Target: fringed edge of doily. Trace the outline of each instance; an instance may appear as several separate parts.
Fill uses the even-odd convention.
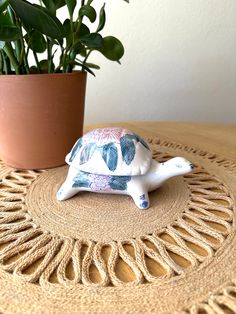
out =
[[[219,289],[216,293],[211,294],[205,300],[193,305],[189,309],[185,309],[181,311],[175,312],[175,314],[236,314],[236,280],[233,280],[232,282],[227,285],[223,288]]]
[[[27,193],[27,189],[41,172],[15,170],[5,175],[2,180],[2,200],[0,196],[1,215],[0,220],[0,244],[6,245],[0,252],[0,262],[5,270],[29,282],[44,284],[56,282],[63,285],[81,283],[87,286],[133,286],[138,285],[144,281],[156,283],[164,279],[168,279],[177,274],[180,275],[193,268],[212,258],[232,231],[233,203],[224,186],[209,174],[205,174],[196,167],[195,176],[191,174],[185,177],[190,190],[189,208],[184,211],[182,217],[172,223],[162,230],[154,231],[153,234],[145,235],[137,239],[107,243],[97,243],[93,241],[66,238],[41,229],[26,210],[23,197]],[[120,258],[133,272],[136,278],[130,282],[123,282],[116,274],[116,268]],[[156,276],[150,273],[146,264],[146,258],[160,265],[165,272]],[[98,284],[91,280],[89,273],[90,267],[95,267],[100,274],[101,280]],[[186,262],[188,267],[181,267],[175,259],[176,254]],[[202,255],[197,253],[193,248],[189,246],[189,242],[192,246],[199,247],[206,253]],[[104,248],[109,248],[110,252],[108,260],[103,259]],[[68,268],[73,268],[74,278],[68,278],[67,273]],[[225,201],[226,205],[215,204],[214,199]],[[37,266],[34,272],[26,270],[37,263]],[[214,211],[221,212],[224,218],[214,214]],[[221,226],[220,231],[213,228],[214,224]],[[214,191],[218,187],[219,192]]]

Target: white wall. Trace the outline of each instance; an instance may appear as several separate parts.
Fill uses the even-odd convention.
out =
[[[106,5],[107,17],[107,23],[103,35],[113,35],[121,39],[126,49],[121,66],[107,60],[98,53],[92,54],[90,60],[100,65],[102,70],[96,72],[96,78],[89,76],[87,88],[86,107],[86,123],[125,121],[130,120],[169,120],[236,123],[236,0],[130,0],[129,4],[121,0],[109,0]],[[103,1],[93,0],[100,5]]]

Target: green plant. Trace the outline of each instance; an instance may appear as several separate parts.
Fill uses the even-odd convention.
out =
[[[124,48],[121,42],[116,38],[112,36],[103,37],[100,33],[104,27],[106,21],[105,2],[98,14],[92,4],[93,0],[82,0],[79,4],[77,0],[39,0],[38,3],[31,3],[25,0],[0,0],[0,74],[15,74],[48,73],[73,72],[74,67],[79,66],[82,70],[94,74],[91,69],[99,69],[99,66],[87,62],[89,56],[95,50],[100,52],[109,60],[119,62],[124,53]],[[64,6],[67,6],[68,16],[62,23],[57,16],[57,10]],[[33,52],[35,63],[34,65],[29,65],[29,51]],[[91,32],[83,20],[87,20],[87,25],[97,25],[95,32]],[[46,52],[47,58],[40,61],[38,55]],[[59,54],[59,61],[55,65],[55,53]]]

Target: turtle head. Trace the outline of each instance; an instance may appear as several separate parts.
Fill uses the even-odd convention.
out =
[[[169,174],[170,174],[173,176],[184,175],[191,172],[192,171],[194,167],[192,163],[186,159],[182,157],[176,157],[174,158],[173,158],[164,163],[164,164],[168,169]]]

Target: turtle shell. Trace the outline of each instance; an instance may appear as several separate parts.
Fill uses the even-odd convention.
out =
[[[66,157],[66,162],[70,165],[82,171],[102,175],[116,175],[120,176],[135,175],[143,175],[149,170],[152,158],[152,154],[148,145],[140,136],[124,128],[98,128],[100,129],[95,129],[87,133],[77,141],[71,151]]]

